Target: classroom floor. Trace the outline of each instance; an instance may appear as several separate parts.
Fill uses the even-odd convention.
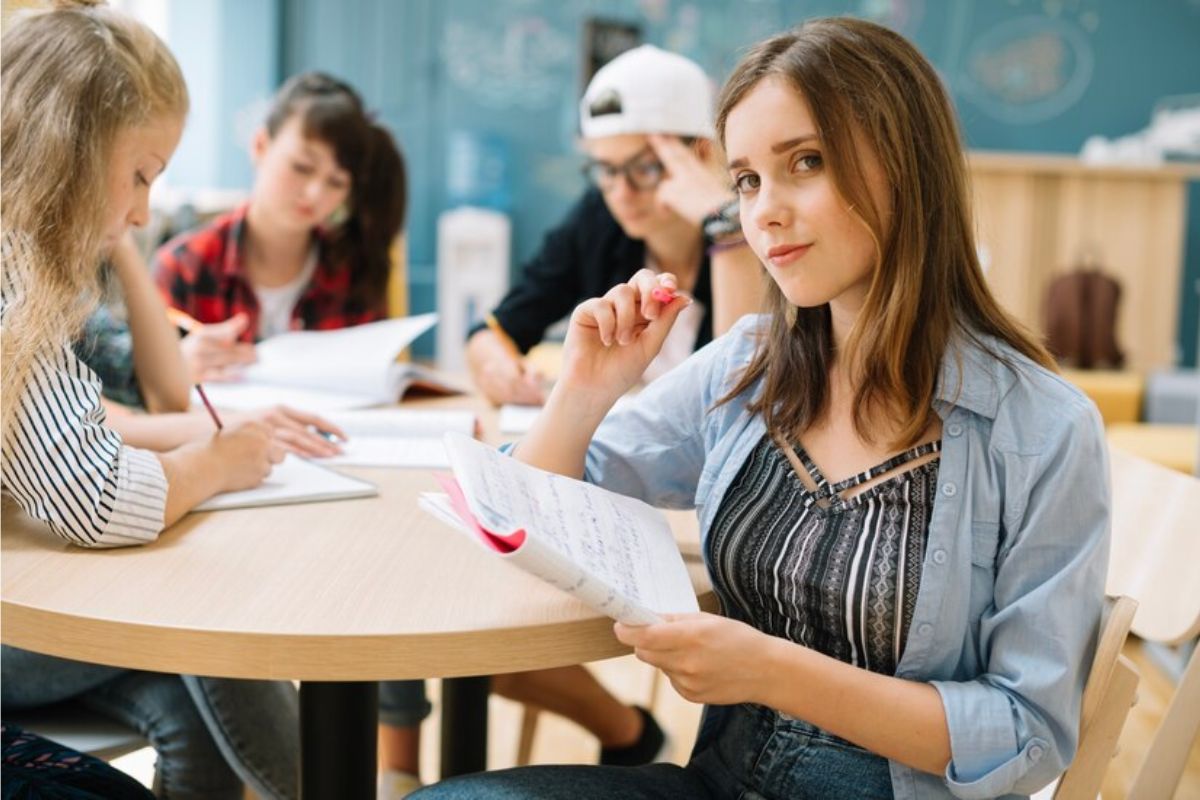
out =
[[[1107,775],[1102,794],[1103,800],[1121,800],[1143,754],[1150,736],[1161,717],[1173,687],[1143,652],[1139,642],[1130,642],[1124,651],[1136,663],[1142,675],[1138,701],[1125,726],[1117,753]],[[596,742],[579,728],[560,718],[541,714],[533,747],[533,763],[594,763],[598,754]],[[684,764],[689,754],[700,717],[700,708],[680,698],[664,678],[659,684],[655,714],[671,738],[673,761]],[[489,707],[489,768],[503,768],[515,764],[523,707],[494,696]],[[630,656],[592,664],[595,674],[610,690],[628,702],[645,704],[650,695],[653,678],[652,670]],[[437,775],[439,721],[436,712],[423,725],[422,775],[428,780]],[[1200,797],[1200,742],[1196,742],[1174,800],[1195,800]],[[148,748],[116,760],[114,764],[150,785],[154,762],[153,751]],[[440,686],[438,681],[429,681],[428,688],[435,707]]]

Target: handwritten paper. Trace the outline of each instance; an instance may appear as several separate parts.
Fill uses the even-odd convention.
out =
[[[483,529],[505,535],[524,529],[527,542],[505,557],[616,619],[636,625],[657,621],[660,613],[697,611],[698,607],[688,574],[664,515],[646,504],[586,483],[531,467],[463,435],[446,434],[444,446],[470,511]]]

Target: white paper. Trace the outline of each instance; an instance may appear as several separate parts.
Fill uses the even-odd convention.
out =
[[[343,475],[290,454],[281,463],[275,466],[266,480],[255,488],[219,494],[196,506],[192,511],[206,511],[298,503],[371,496],[378,494],[377,488],[369,482]]]
[[[478,441],[456,434],[446,434],[445,445],[455,474],[474,516],[486,530],[505,535],[524,529],[528,537],[525,545],[506,557],[544,579],[619,620],[643,624],[657,620],[657,614],[698,611],[698,606],[688,573],[664,515],[641,501],[526,465]]]
[[[443,433],[454,430],[470,437],[474,434],[476,419],[472,412],[460,410],[445,411],[401,409],[380,409],[327,414],[327,419],[337,425],[346,433],[348,440],[341,443],[343,454],[319,459],[319,464],[374,467],[427,467],[444,468],[450,466],[442,440]]]
[[[396,362],[396,358],[416,338],[436,323],[436,313],[412,317],[386,320],[329,331],[296,331],[269,338],[256,345],[257,362],[246,367],[237,380],[204,384],[210,400],[217,408],[244,409],[283,404],[316,412],[361,408],[395,402],[413,380],[423,380],[443,385],[448,392],[459,391],[459,387],[448,385],[434,373],[417,365]]]

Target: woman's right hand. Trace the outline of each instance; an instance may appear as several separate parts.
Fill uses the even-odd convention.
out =
[[[180,340],[180,347],[194,382],[229,380],[238,376],[241,368],[256,361],[255,347],[252,343],[239,342],[238,339],[248,324],[248,317],[242,312],[223,322],[204,325],[193,330]]]
[[[234,491],[252,488],[260,484],[270,473],[273,466],[282,461],[286,454],[284,446],[277,440],[271,427],[263,422],[252,421],[229,426],[212,437],[208,444],[221,478],[220,491]]]
[[[563,352],[563,367],[559,382],[566,390],[613,402],[636,384],[659,351],[679,313],[692,302],[688,296],[678,294],[674,275],[642,269],[627,282],[613,287],[602,297],[588,300],[578,306],[572,314]],[[658,288],[675,295],[666,304],[654,296]]]

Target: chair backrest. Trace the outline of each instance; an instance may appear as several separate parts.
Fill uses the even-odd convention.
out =
[[[1134,702],[1139,677],[1136,667],[1121,654],[1138,604],[1129,597],[1118,596],[1107,601],[1096,651],[1085,687],[1082,704],[1079,740],[1075,758],[1060,779],[1052,796],[1057,800],[1095,800],[1099,795],[1105,772],[1114,753],[1123,725]]]
[[[1200,582],[1196,565],[1200,563],[1200,480],[1115,449],[1110,449],[1113,495],[1113,538],[1108,580],[1108,592],[1129,594],[1140,604],[1131,630],[1144,640],[1171,645],[1187,642],[1200,635]],[[1200,650],[1194,651],[1180,678],[1163,719],[1128,792],[1128,800],[1172,797],[1200,727]]]

